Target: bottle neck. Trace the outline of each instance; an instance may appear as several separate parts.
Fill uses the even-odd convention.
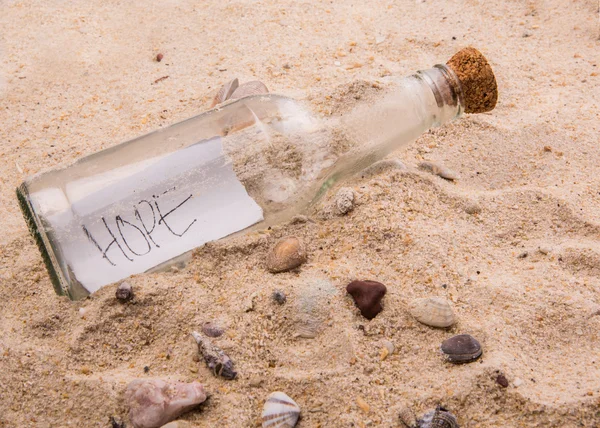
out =
[[[439,126],[461,116],[465,108],[463,91],[459,80],[455,73],[448,67],[444,65],[439,64],[430,69],[418,71],[414,76],[425,83],[432,91],[438,110],[438,114],[434,115],[434,122],[433,126]]]

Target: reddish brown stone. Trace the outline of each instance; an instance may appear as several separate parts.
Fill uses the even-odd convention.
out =
[[[357,281],[350,282],[346,288],[347,292],[352,296],[357,306],[361,311],[362,315],[369,320],[374,318],[383,308],[381,304],[381,301],[386,292],[386,288],[384,284],[374,281]]]

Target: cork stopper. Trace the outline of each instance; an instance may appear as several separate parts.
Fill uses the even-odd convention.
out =
[[[472,47],[467,47],[458,52],[447,62],[447,66],[452,69],[458,78],[462,88],[466,113],[481,113],[493,110],[496,105],[498,95],[498,91],[495,77],[489,64],[481,52]]]

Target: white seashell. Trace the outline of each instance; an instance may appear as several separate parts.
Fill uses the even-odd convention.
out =
[[[243,84],[238,87],[231,95],[229,99],[236,99],[254,95],[266,94],[270,93],[268,89],[262,82],[258,81],[251,81]]]
[[[269,395],[265,403],[262,414],[262,428],[293,428],[298,421],[301,409],[294,400],[284,393],[277,390]]]
[[[431,173],[447,180],[453,181],[459,179],[459,175],[457,173],[450,169],[432,162],[422,162],[418,165],[420,169],[425,170]]]
[[[412,316],[422,323],[429,326],[443,328],[452,326],[456,321],[452,308],[447,300],[442,297],[432,297],[428,298],[415,299],[409,306],[409,310]]]
[[[232,94],[237,90],[239,86],[239,82],[237,78],[235,78],[222,86],[215,96],[211,105],[211,108],[218,104],[222,103],[231,98]]]

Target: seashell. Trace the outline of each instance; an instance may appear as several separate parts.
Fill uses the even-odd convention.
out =
[[[220,336],[224,333],[224,329],[218,325],[215,324],[211,322],[205,322],[201,327],[202,332],[206,335],[206,336],[215,338]]]
[[[228,99],[237,99],[254,95],[266,94],[270,93],[268,89],[262,82],[258,81],[251,81],[243,84],[238,87],[231,95]]]
[[[417,428],[417,421],[413,411],[412,411],[410,407],[406,406],[401,406],[398,410],[399,419],[406,427],[411,428]]]
[[[339,215],[344,215],[351,211],[354,207],[355,197],[354,190],[348,187],[344,187],[339,189],[339,190],[336,194],[334,202],[336,209]]]
[[[272,295],[273,300],[280,305],[282,305],[286,302],[287,298],[285,293],[283,291],[279,290],[275,290]]]
[[[424,415],[422,419],[418,421],[418,428],[460,428],[457,421],[455,416],[444,408],[439,406],[433,411],[431,411]]]
[[[126,302],[130,300],[134,297],[132,286],[127,282],[122,282],[117,288],[116,293],[115,291],[115,296],[118,300],[122,302]]]
[[[477,360],[482,354],[482,349],[480,344],[473,336],[466,334],[461,334],[448,339],[442,342],[441,349],[449,362],[456,363],[468,363]]]
[[[432,162],[422,162],[417,166],[421,169],[429,172],[442,178],[452,181],[459,179],[459,175],[454,171],[443,166]]]
[[[233,362],[221,349],[214,345],[206,338],[202,337],[199,333],[194,331],[192,334],[198,345],[199,354],[203,357],[209,369],[211,369],[215,375],[220,376],[226,379],[231,380],[235,379],[237,373],[233,368]]]
[[[129,417],[134,428],[158,428],[177,418],[182,414],[190,410],[207,399],[202,385],[198,382],[186,383],[179,382],[171,383],[158,379],[142,380],[138,379],[129,383],[125,392],[125,400],[129,410]]]
[[[278,241],[277,243],[267,256],[266,262],[268,271],[275,273],[284,272],[295,268],[304,263],[307,259],[306,251],[303,244],[299,238],[295,237],[287,237]]]
[[[452,308],[447,300],[442,297],[431,297],[429,298],[422,298],[414,300],[409,306],[409,310],[412,316],[422,323],[429,326],[441,328],[451,327],[456,321]]]
[[[239,80],[236,78],[227,83],[221,87],[215,96],[210,107],[211,108],[218,104],[222,103],[231,98],[232,94],[238,89],[239,85]]]
[[[298,421],[301,410],[297,403],[284,393],[277,390],[269,395],[264,405],[262,415],[262,428],[293,428]]]
[[[353,298],[357,307],[360,309],[362,315],[369,320],[374,318],[377,314],[383,310],[381,303],[381,301],[387,290],[384,284],[376,281],[360,281],[356,280],[347,285],[346,290]]]
[[[323,327],[325,321],[331,314],[332,308],[330,303],[333,295],[337,294],[337,290],[329,281],[324,279],[314,278],[300,283],[297,290],[297,296],[293,301],[291,318],[294,325],[295,337],[308,338],[312,338],[316,337]]]

